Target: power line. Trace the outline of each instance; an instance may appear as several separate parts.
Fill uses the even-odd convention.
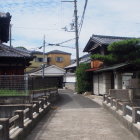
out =
[[[58,44],[61,44],[69,42],[73,40],[75,40],[75,38],[74,38],[67,40],[60,43],[56,43]]]
[[[35,30],[57,30],[62,31],[58,29],[45,28],[39,28],[27,27],[16,27],[12,26],[15,28],[22,29]]]
[[[88,1],[89,0],[85,0],[85,3],[83,13],[81,19],[79,30],[79,35],[80,37],[80,33],[82,28],[85,15],[87,5]]]

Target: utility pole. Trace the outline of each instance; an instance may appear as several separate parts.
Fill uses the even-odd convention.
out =
[[[10,47],[12,47],[12,24],[10,24],[9,27],[9,37],[10,43]]]
[[[76,56],[77,62],[76,60],[77,64],[77,68],[79,65],[79,42],[78,29],[78,23],[77,10],[77,0],[74,0],[74,7],[75,11],[74,9],[75,21],[75,35],[76,39],[75,43],[76,51]]]
[[[43,48],[43,61],[45,64],[45,46],[46,44],[45,39],[45,35],[44,35]]]
[[[74,2],[74,9],[75,23],[75,40],[76,38],[75,42],[76,54],[76,58],[77,68],[79,65],[79,40],[78,31],[79,33],[78,28],[78,22],[77,9],[77,0],[73,0],[75,1],[61,1],[64,2]]]
[[[45,64],[45,47],[46,41],[45,40],[45,36],[44,34],[43,47],[43,58],[42,71],[42,78],[44,78],[44,74]]]

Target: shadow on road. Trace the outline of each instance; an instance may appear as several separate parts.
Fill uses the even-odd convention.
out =
[[[74,92],[67,90],[69,91],[65,90],[63,90],[59,92],[59,99],[57,103],[54,104],[57,106],[63,108],[97,108],[101,107],[100,105],[93,101],[87,98],[83,97],[84,96],[77,94],[72,93]]]

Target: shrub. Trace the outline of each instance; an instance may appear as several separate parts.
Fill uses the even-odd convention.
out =
[[[87,91],[91,91],[92,83],[90,81],[91,77],[89,73],[90,72],[85,72],[87,71],[85,70],[90,68],[90,65],[85,63],[81,63],[83,64],[80,64],[78,68],[76,70],[76,78],[77,76],[76,88],[77,92],[81,94],[82,93]]]

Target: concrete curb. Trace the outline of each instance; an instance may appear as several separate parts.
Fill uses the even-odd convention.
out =
[[[140,126],[137,124],[132,123],[132,121],[128,118],[125,116],[121,116],[123,115],[118,112],[120,111],[117,111],[114,109],[110,107],[110,106],[103,102],[102,105],[104,109],[105,109],[110,113],[118,120],[124,125],[122,126],[124,126],[129,130],[137,137],[138,137],[139,140],[140,138]]]
[[[100,105],[101,107],[102,105],[103,97],[102,96],[90,95],[82,95],[87,98],[88,98],[93,101]]]

